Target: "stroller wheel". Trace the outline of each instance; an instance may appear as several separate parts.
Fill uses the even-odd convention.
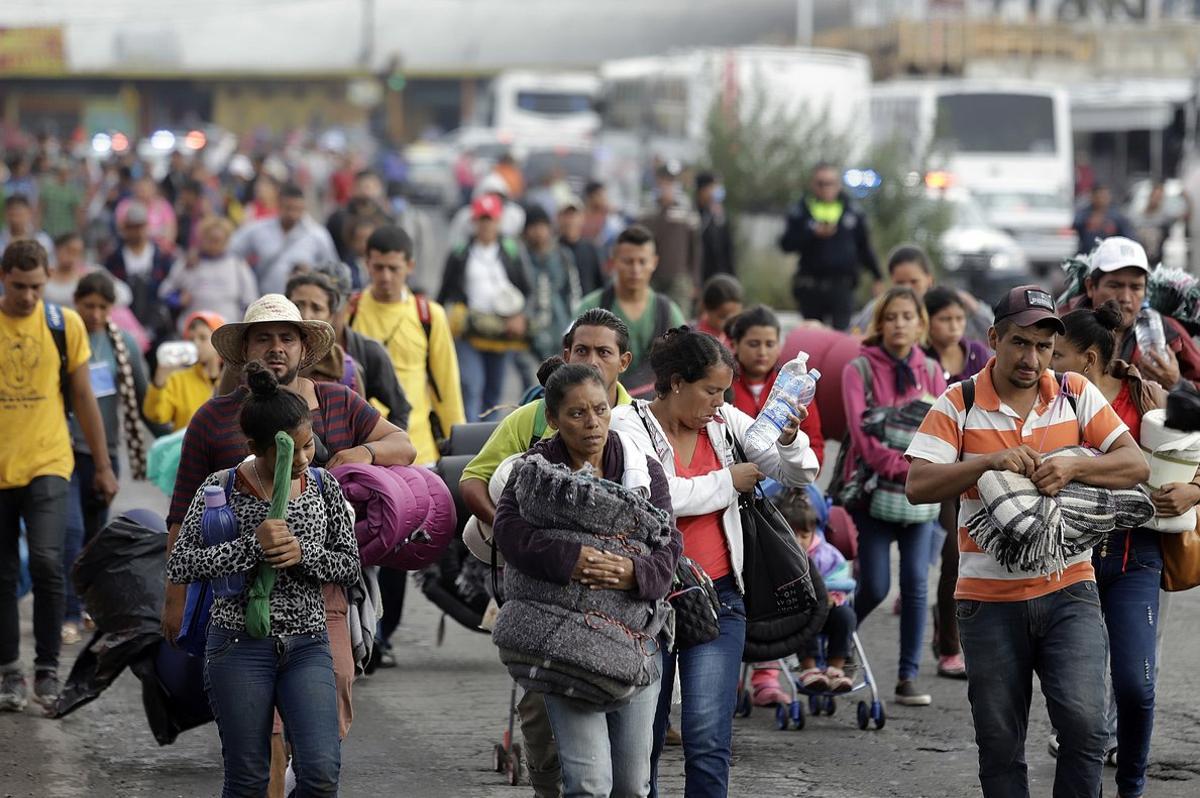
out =
[[[787,705],[783,704],[778,704],[775,711],[776,719],[776,725],[779,730],[787,730],[789,723],[789,710]]]
[[[790,706],[790,711],[792,724],[792,728],[796,730],[800,730],[804,728],[805,724],[805,717],[802,702],[796,700]]]
[[[517,786],[521,784],[524,776],[525,769],[525,761],[522,746],[518,743],[514,743],[508,758],[507,766],[506,770],[508,778],[508,783],[512,786]]]
[[[508,760],[508,753],[502,744],[496,744],[493,749],[493,770],[498,773],[505,772]]]
[[[876,729],[878,730],[884,727],[886,720],[886,715],[883,703],[882,702],[875,702],[872,706],[872,715]]]
[[[823,710],[827,716],[834,716],[836,709],[836,702],[833,696],[829,696],[825,698]]]
[[[857,706],[857,722],[860,730],[865,730],[868,728],[871,718],[871,713],[866,701],[860,701]]]
[[[822,700],[820,696],[816,695],[809,695],[809,712],[814,716],[818,716],[821,714]]]

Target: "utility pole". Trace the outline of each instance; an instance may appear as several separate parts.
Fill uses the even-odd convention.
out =
[[[796,33],[796,47],[812,47],[814,28],[814,0],[797,0],[796,5],[797,12]]]
[[[374,56],[375,0],[361,0],[361,45],[359,61],[362,68],[369,70],[373,66]]]

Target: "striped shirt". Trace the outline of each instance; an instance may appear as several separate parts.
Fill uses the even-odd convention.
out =
[[[1083,445],[1105,452],[1127,429],[1097,388],[1077,373],[1064,374],[1068,394],[1077,398],[1075,410],[1060,392],[1059,378],[1048,370],[1040,377],[1037,402],[1024,420],[1012,408],[1002,402],[992,382],[993,358],[975,378],[975,402],[967,418],[961,383],[950,386],[930,410],[905,454],[910,460],[918,458],[937,464],[950,464],[988,455],[1024,444],[1042,453],[1073,445]],[[1081,581],[1095,580],[1088,552],[1070,560],[1063,574],[1010,570],[981,550],[968,535],[965,522],[983,507],[976,486],[962,494],[958,520],[960,562],[955,598],[997,602],[1022,601],[1040,597]]]
[[[169,514],[167,520],[168,525],[182,523],[194,496],[207,477],[217,471],[234,467],[248,456],[245,433],[241,430],[239,419],[242,404],[247,394],[246,387],[239,387],[234,393],[209,399],[192,417],[185,435]],[[313,382],[320,410],[313,411],[313,432],[332,455],[368,441],[380,418],[380,413],[353,391],[337,383]]]

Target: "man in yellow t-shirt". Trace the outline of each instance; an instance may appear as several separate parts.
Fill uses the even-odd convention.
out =
[[[68,485],[75,466],[63,394],[68,391],[72,407],[94,459],[96,472],[93,489],[108,503],[118,491],[99,408],[91,386],[90,349],[84,323],[76,311],[45,305],[41,297],[48,277],[48,252],[35,241],[21,240],[8,245],[0,259],[4,293],[0,300],[0,441],[5,442],[0,449],[0,711],[22,711],[30,695],[20,662],[20,636],[16,592],[19,568],[18,547],[21,520],[25,525],[34,598],[34,633],[36,645],[34,699],[49,708],[60,693],[57,673],[65,608],[64,546]],[[65,343],[62,357],[55,333],[60,330]],[[60,373],[65,370],[69,384],[63,386]]]
[[[452,426],[466,422],[458,362],[445,312],[439,304],[414,295],[407,287],[407,279],[413,268],[411,239],[403,229],[388,224],[375,230],[367,242],[367,264],[371,285],[359,298],[351,317],[351,329],[379,341],[388,353],[405,394],[412,406],[408,432],[417,451],[416,464],[431,464],[439,458],[432,423],[435,418],[443,435],[448,435]],[[426,308],[429,330],[427,334],[422,323],[422,306]]]

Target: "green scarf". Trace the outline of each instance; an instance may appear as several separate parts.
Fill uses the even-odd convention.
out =
[[[809,197],[806,202],[810,214],[814,221],[825,224],[836,224],[839,222],[844,210],[843,204],[839,199],[831,202],[823,202]]]
[[[266,638],[271,632],[270,614],[270,595],[275,584],[277,574],[276,569],[266,562],[260,562],[250,594],[245,616],[247,632],[254,638]],[[289,433],[281,431],[275,435],[276,459],[273,492],[267,519],[284,519],[291,490],[291,472],[294,449],[294,443]]]

